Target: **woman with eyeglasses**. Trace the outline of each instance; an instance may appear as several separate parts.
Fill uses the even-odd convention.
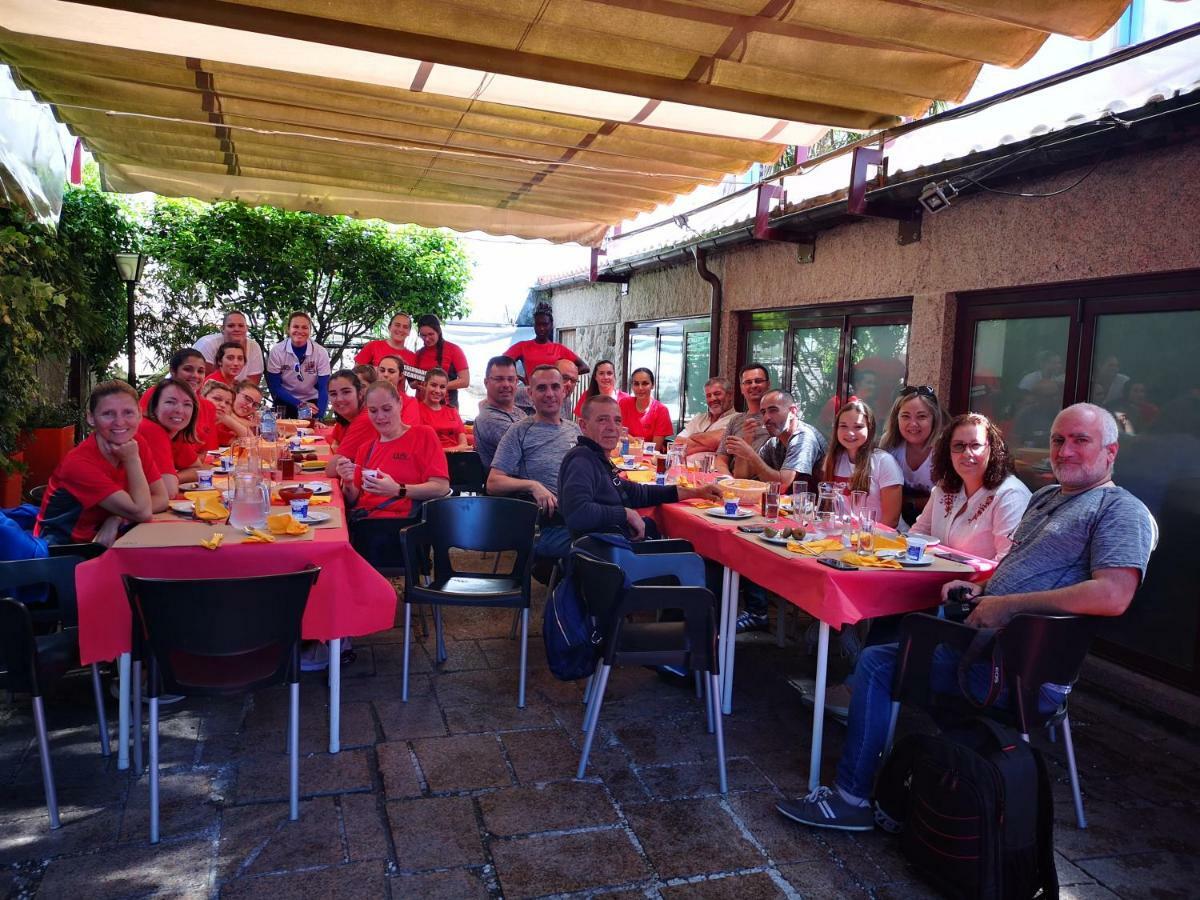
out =
[[[655,382],[654,375],[648,368],[640,367],[631,372],[630,380],[633,396],[618,402],[623,422],[631,437],[639,437],[648,442],[653,442],[660,453],[665,449],[666,439],[674,434],[669,412],[665,405],[652,396]]]
[[[418,333],[422,345],[417,354],[415,364],[417,368],[427,370],[439,368],[448,374],[448,396],[447,403],[453,408],[458,408],[458,390],[469,387],[470,381],[468,361],[461,347],[444,339],[441,322],[436,315],[428,314],[418,318]]]
[[[330,357],[325,348],[311,339],[313,327],[311,318],[305,313],[297,311],[289,315],[287,326],[287,337],[272,347],[267,359],[267,380],[275,402],[285,405],[288,418],[299,418],[301,408],[315,410],[315,418],[323,418],[328,404],[328,384],[331,374]]]
[[[932,472],[935,482],[929,501],[911,529],[912,533],[932,536],[949,548],[987,559],[1000,560],[1011,548],[1011,534],[1020,520],[1031,497],[1029,489],[1016,477],[1006,444],[997,427],[984,416],[977,413],[966,413],[952,419],[937,441],[932,454]]]
[[[905,386],[892,405],[879,447],[891,454],[899,465],[903,476],[901,519],[904,524],[911,525],[925,506],[933,486],[931,467],[934,443],[942,432],[947,416],[931,386]]]

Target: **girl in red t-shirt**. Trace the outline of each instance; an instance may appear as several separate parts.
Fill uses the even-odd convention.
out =
[[[196,460],[195,445],[199,406],[196,396],[186,381],[164,381],[153,389],[144,421],[139,425],[139,432],[151,442],[169,498],[177,497],[180,481],[193,479]],[[170,454],[168,459],[160,458],[164,450]],[[185,479],[184,472],[188,472],[191,477]],[[166,441],[165,448],[162,439],[165,435]]]
[[[579,397],[573,413],[577,419],[581,416],[583,404],[589,396],[603,395],[611,397],[619,403],[623,400],[631,396],[617,387],[617,382],[615,366],[613,362],[608,360],[602,360],[596,364],[587,390]]]
[[[674,431],[667,408],[651,395],[655,383],[653,374],[648,368],[637,368],[631,374],[631,385],[634,395],[619,402],[623,426],[628,428],[630,436],[642,438],[647,441],[653,441],[660,452],[665,449],[666,438],[673,435]]]
[[[241,344],[234,342],[225,342],[220,345],[215,354],[215,369],[206,380],[213,380],[221,382],[232,387],[237,383],[246,365],[246,353]]]
[[[461,347],[444,339],[440,321],[436,315],[428,314],[418,318],[418,332],[423,345],[417,354],[415,365],[419,368],[427,370],[439,367],[448,373],[448,405],[457,408],[458,404],[457,390],[469,387],[470,379],[467,359]]]
[[[402,312],[395,314],[389,322],[387,339],[371,340],[354,356],[355,365],[369,365],[377,367],[384,356],[396,355],[405,363],[415,366],[416,354],[406,347],[406,343],[412,328],[412,320],[409,314]]]
[[[335,424],[327,436],[333,453],[325,470],[327,477],[336,476],[339,459],[343,457],[353,460],[361,448],[375,438],[376,432],[368,417],[363,414],[363,399],[367,387],[352,370],[342,369],[331,376],[328,389],[331,408],[335,415]],[[397,392],[402,404],[401,419],[407,426],[420,424],[419,404],[412,398]]]
[[[426,377],[424,399],[419,408],[422,424],[433,428],[443,449],[449,452],[461,452],[469,449],[464,425],[456,409],[445,404],[448,379],[447,375],[443,370],[435,368],[428,371]]]
[[[432,429],[422,425],[409,426],[402,419],[402,402],[394,385],[379,381],[366,389],[363,399],[364,411],[376,432],[372,440],[358,451],[354,460],[339,455],[337,467],[347,508],[366,512],[366,518],[351,522],[351,543],[373,565],[396,564],[400,550],[395,520],[411,517],[414,502],[444,496],[450,491],[446,458]]]
[[[53,544],[95,541],[109,546],[115,538],[119,527],[126,521],[145,522],[156,512],[167,509],[167,493],[149,446],[136,435],[141,419],[136,391],[124,381],[106,381],[93,388],[88,403],[87,422],[94,432],[67,455],[52,474],[38,516],[34,533]]]

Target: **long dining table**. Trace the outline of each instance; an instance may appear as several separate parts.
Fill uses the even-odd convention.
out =
[[[314,564],[322,570],[310,594],[302,622],[302,638],[329,641],[328,683],[330,694],[329,752],[340,751],[340,664],[342,640],[393,628],[398,600],[394,587],[356,552],[350,544],[345,508],[337,482],[326,478],[321,470],[296,472],[296,478],[274,484],[317,483],[329,486],[329,503],[311,506],[311,511],[329,511],[330,519],[299,536],[278,535],[273,543],[245,542],[245,533],[226,524],[211,524],[169,511],[155,515],[151,521],[133,527],[100,556],[81,565],[76,569],[81,663],[117,660],[119,676],[118,769],[129,768],[131,614],[122,579],[123,575],[173,579],[247,577],[293,572]],[[226,536],[215,551],[200,543],[219,531]],[[318,439],[313,445],[323,461],[328,456],[328,446]],[[276,498],[271,513],[289,509]],[[215,477],[215,487],[224,487],[225,478]]]
[[[758,514],[737,520],[718,518],[700,504],[685,502],[658,506],[654,512],[660,529],[665,536],[689,540],[698,554],[723,566],[720,629],[721,694],[724,714],[731,714],[736,640],[736,624],[740,580],[743,575],[819,620],[819,631],[809,781],[810,790],[819,786],[830,630],[871,618],[917,611],[938,604],[941,585],[953,579],[978,580],[986,578],[995,565],[991,560],[973,557],[964,565],[932,556],[927,567],[898,569],[870,568],[841,571],[816,562],[820,557],[840,557],[843,551],[827,551],[814,555],[795,553],[784,546],[767,543],[758,535],[739,532],[738,525],[763,525],[767,521]],[[779,521],[782,527],[796,524],[784,515]]]

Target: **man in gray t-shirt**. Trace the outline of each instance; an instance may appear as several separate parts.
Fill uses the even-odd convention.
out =
[[[525,417],[527,413],[514,404],[514,392],[519,383],[514,362],[504,355],[489,359],[485,372],[486,400],[481,404],[474,422],[475,447],[485,468],[490,466],[499,442],[511,426]]]
[[[731,441],[731,454],[745,464],[750,477],[764,481],[778,481],[782,491],[788,491],[798,478],[811,488],[814,473],[827,448],[823,435],[800,419],[798,410],[791,395],[783,390],[768,391],[762,398],[760,412],[769,437],[756,454],[746,441]]]
[[[943,599],[956,587],[965,588],[971,598],[979,600],[965,622],[979,628],[1002,628],[1019,612],[1117,617],[1127,609],[1145,572],[1155,540],[1154,522],[1145,506],[1131,494],[1112,483],[1112,470],[1118,450],[1118,428],[1113,416],[1104,408],[1083,402],[1060,411],[1050,430],[1050,463],[1058,484],[1038,491],[1014,533],[1012,548],[985,585],[955,580],[943,586]],[[869,647],[860,654],[855,673],[844,748],[833,788],[820,787],[806,797],[777,805],[782,815],[804,824],[843,830],[871,830],[875,824],[869,798],[887,738],[890,718],[890,692],[898,649],[895,644]],[[934,653],[931,669],[931,689],[943,693],[957,693],[959,653],[943,645]],[[1070,686],[1042,685],[1042,711],[1054,710]],[[966,673],[972,690],[986,692],[991,667],[977,664]]]
[[[562,421],[563,380],[557,368],[547,365],[536,367],[529,377],[529,392],[534,404],[535,414],[511,426],[500,441],[493,456],[487,486],[489,495],[529,494],[540,508],[542,526],[535,553],[540,556],[561,557],[570,549],[570,534],[558,514],[558,474],[564,457],[576,445],[581,434],[576,424]]]

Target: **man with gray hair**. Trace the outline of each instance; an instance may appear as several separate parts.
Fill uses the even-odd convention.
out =
[[[732,383],[725,376],[716,376],[709,379],[704,386],[707,410],[693,417],[676,437],[675,446],[685,446],[687,455],[716,451],[730,421],[736,414],[733,408],[734,398]]]
[[[753,479],[780,482],[782,492],[789,490],[798,479],[811,491],[814,472],[827,449],[826,440],[821,433],[801,420],[792,395],[782,390],[771,390],[763,396],[760,409],[769,438],[756,453],[744,440],[727,442],[732,456],[744,461]]]
[[[1062,410],[1055,418],[1050,431],[1050,465],[1058,483],[1035,492],[1012,537],[1012,547],[985,584],[953,580],[942,587],[943,601],[954,589],[963,589],[974,606],[965,624],[979,628],[1002,628],[1018,613],[1112,617],[1125,613],[1144,574],[1157,536],[1153,520],[1142,501],[1113,483],[1112,474],[1118,450],[1118,427],[1111,413],[1095,404],[1079,403]],[[876,821],[869,800],[887,738],[891,714],[891,688],[899,645],[887,644],[865,648],[857,661],[844,748],[833,789],[821,786],[805,797],[776,806],[785,817],[809,825],[840,830],[871,831]],[[942,644],[932,656],[930,686],[937,693],[958,694],[960,653]],[[992,666],[982,662],[964,672],[970,690],[977,696],[987,694]],[[1060,706],[1070,685],[1042,684],[1039,705],[1044,713]],[[1005,705],[1008,699],[1003,693],[996,705]]]

